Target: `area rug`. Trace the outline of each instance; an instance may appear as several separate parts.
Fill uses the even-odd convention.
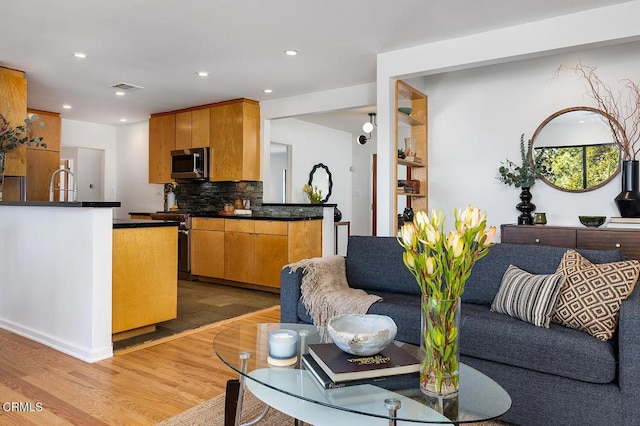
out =
[[[220,426],[224,426],[224,407],[225,395],[221,394],[186,411],[168,419],[158,424],[158,426],[197,426],[201,425]],[[258,416],[263,411],[265,404],[260,401],[247,391],[244,397],[242,423],[247,422]],[[294,419],[277,410],[271,408],[264,419],[258,423],[261,426],[282,426],[294,424]],[[509,424],[501,421],[488,421],[473,424],[479,426],[509,426]]]

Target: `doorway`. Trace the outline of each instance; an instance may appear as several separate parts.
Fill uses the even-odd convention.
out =
[[[291,199],[291,181],[290,177],[291,163],[291,145],[278,142],[271,142],[270,147],[270,172],[268,189],[269,193],[267,198],[272,202],[277,203],[288,203]]]

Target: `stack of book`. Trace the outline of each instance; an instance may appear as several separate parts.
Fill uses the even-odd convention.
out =
[[[332,343],[309,344],[307,354],[302,355],[302,364],[314,377],[323,388],[328,389],[364,384],[372,384],[390,390],[408,389],[419,385],[419,374],[420,362],[410,354],[393,343],[378,354],[371,356],[360,356],[348,354]]]
[[[640,218],[615,217],[611,217],[607,224],[607,228],[633,228],[640,229]]]

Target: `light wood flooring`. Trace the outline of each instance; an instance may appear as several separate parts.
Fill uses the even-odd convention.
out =
[[[260,311],[182,334],[118,352],[113,358],[91,364],[87,363],[6,331],[0,331],[0,425],[152,425],[188,409],[223,392],[227,380],[238,377],[232,370],[223,364],[212,351],[212,339],[221,330],[238,323],[279,322],[280,310],[278,306]]]

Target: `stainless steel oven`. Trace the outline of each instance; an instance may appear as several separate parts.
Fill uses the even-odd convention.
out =
[[[159,212],[151,214],[152,219],[156,220],[175,221],[179,222],[178,231],[178,279],[187,280],[191,280],[190,251],[190,230],[191,220],[190,215],[186,212],[178,212]]]

